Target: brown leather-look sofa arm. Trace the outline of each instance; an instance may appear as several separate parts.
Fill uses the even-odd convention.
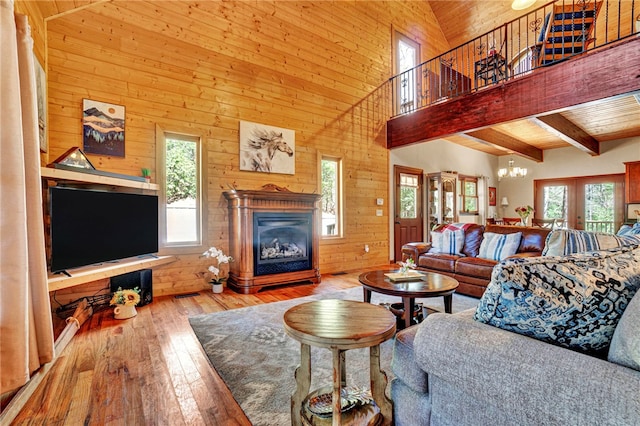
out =
[[[403,245],[401,250],[402,252],[402,262],[410,258],[413,259],[416,264],[418,263],[418,259],[420,255],[427,252],[431,247],[431,243],[421,242],[414,242],[408,243]]]

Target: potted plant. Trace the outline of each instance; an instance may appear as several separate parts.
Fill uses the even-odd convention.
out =
[[[140,301],[140,290],[137,286],[133,289],[122,289],[120,286],[117,291],[113,293],[110,305],[115,305],[114,312],[114,319],[125,319],[133,317],[137,315],[135,307]]]
[[[216,263],[217,264],[208,266],[208,271],[209,281],[212,286],[213,293],[222,293],[223,289],[223,285],[227,278],[223,273],[220,268],[222,264],[227,264],[233,260],[233,258],[224,254],[223,251],[214,247],[212,247],[203,253],[203,256],[215,259]]]
[[[141,171],[142,175],[145,179],[147,183],[150,183],[151,178],[151,174],[150,169],[146,168],[142,168]]]

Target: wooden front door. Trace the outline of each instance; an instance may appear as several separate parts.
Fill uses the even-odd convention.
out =
[[[394,261],[398,261],[402,260],[402,256],[401,249],[403,244],[410,242],[416,242],[423,241],[423,203],[422,199],[423,189],[423,171],[420,169],[411,168],[400,166],[394,166],[395,183],[394,226]]]

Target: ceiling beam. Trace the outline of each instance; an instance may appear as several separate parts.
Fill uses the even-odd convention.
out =
[[[462,134],[462,135],[470,139],[483,143],[487,143],[510,152],[537,162],[543,162],[543,151],[535,147],[525,143],[518,139],[490,128],[486,128]]]
[[[555,113],[571,107],[623,95],[640,90],[640,43],[640,37],[634,37],[619,43],[592,51],[555,65],[536,69],[530,74],[509,80],[492,88],[471,93],[387,121],[387,147],[392,148],[420,142],[443,138],[462,132],[473,131],[498,124],[544,114]]]
[[[598,141],[572,122],[557,112],[556,114],[536,117],[535,122],[542,127],[573,146],[593,156],[600,155],[600,145]]]

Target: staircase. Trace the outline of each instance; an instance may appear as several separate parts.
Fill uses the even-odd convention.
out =
[[[594,42],[592,35],[598,13],[602,5],[602,1],[593,2],[589,0],[585,0],[570,4],[562,4],[554,6],[554,10],[545,19],[545,26],[543,30],[544,38],[540,47],[539,58],[539,65],[547,65],[564,59],[587,50],[588,46]]]

